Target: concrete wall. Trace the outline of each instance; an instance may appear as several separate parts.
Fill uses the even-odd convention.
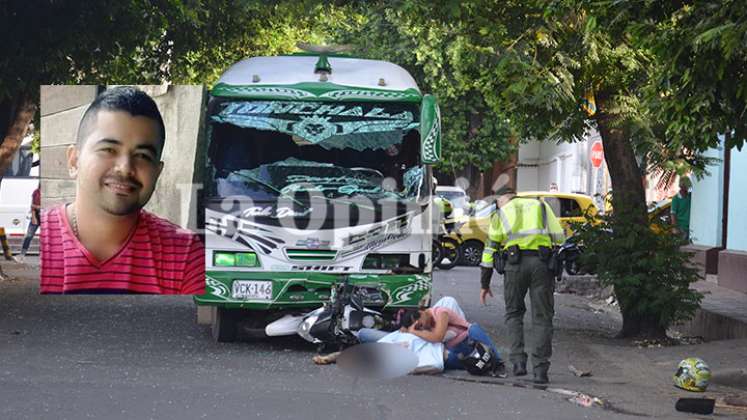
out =
[[[588,192],[588,183],[590,163],[588,161],[588,142],[571,143],[563,142],[558,144],[554,141],[533,141],[520,146],[518,160],[517,188],[519,191],[538,190],[544,191],[549,190],[551,184],[556,183],[560,192]]]
[[[692,240],[694,244],[707,247],[722,247],[722,235],[723,195],[724,170],[723,163],[724,149],[712,149],[704,154],[709,157],[719,159],[718,163],[707,168],[710,175],[698,180],[693,178],[690,227]]]
[[[197,223],[197,194],[193,184],[202,184],[206,151],[206,143],[201,129],[204,118],[204,104],[206,92],[203,86],[163,86],[137,86],[153,97],[162,115],[166,129],[166,140],[162,157],[164,167],[153,196],[147,205],[146,209],[181,226],[196,229]],[[46,208],[60,203],[73,201],[76,183],[68,175],[65,151],[75,140],[80,119],[90,103],[102,87],[92,86],[41,86],[41,154],[42,206]]]
[[[747,194],[745,194],[747,183],[747,148],[743,148],[740,152],[736,148],[731,150],[730,178],[729,195],[728,226],[728,235],[726,247],[732,250],[743,251],[747,251]]]
[[[99,87],[95,86],[42,86],[40,94],[40,113],[41,119],[40,130],[41,136],[40,169],[42,200],[42,207],[47,208],[62,202],[70,201],[75,192],[75,184],[68,174],[65,149],[75,142],[78,124],[89,104],[96,97]]]

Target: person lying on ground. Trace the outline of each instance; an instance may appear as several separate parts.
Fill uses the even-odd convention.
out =
[[[464,369],[460,359],[468,354],[474,349],[469,340],[480,342],[486,345],[497,359],[496,374],[502,376],[505,371],[505,366],[495,345],[485,331],[477,323],[468,323],[463,315],[464,313],[454,298],[446,296],[442,298],[431,308],[405,311],[400,320],[400,332],[407,332],[432,343],[444,343],[446,348],[444,355],[444,369]],[[367,328],[362,328],[358,333],[358,339],[360,343],[377,342],[391,333],[385,331]],[[315,363],[320,364],[334,363],[340,352],[324,355],[316,355],[313,359]]]
[[[477,323],[469,323],[453,310],[445,307],[435,307],[427,309],[411,310],[403,315],[401,331],[410,333],[430,342],[444,342],[447,351],[444,369],[464,369],[460,359],[470,354],[474,347],[469,341],[481,342],[486,345],[497,359],[497,374],[502,375],[505,371],[505,366],[495,345],[486,332]]]

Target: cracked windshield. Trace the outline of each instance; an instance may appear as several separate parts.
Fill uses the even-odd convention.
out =
[[[294,102],[290,101],[227,101],[211,105],[209,118],[211,122],[210,130],[209,163],[213,178],[208,192],[213,199],[244,195],[254,202],[275,202],[280,198],[289,199],[299,205],[317,196],[331,201],[352,202],[380,202],[384,200],[400,201],[414,199],[422,183],[423,171],[419,156],[420,141],[418,131],[417,106],[408,104]]]

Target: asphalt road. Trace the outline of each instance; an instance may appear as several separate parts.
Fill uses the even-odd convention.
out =
[[[35,280],[0,283],[0,419],[77,419],[96,418],[119,419],[263,418],[346,419],[416,419],[469,418],[534,419],[629,418],[600,408],[585,408],[569,402],[566,396],[539,390],[461,381],[476,378],[463,374],[452,376],[407,376],[380,383],[362,379],[356,382],[335,366],[315,366],[311,361],[314,347],[295,337],[261,342],[213,343],[207,327],[196,325],[194,305],[190,297],[122,296],[39,296]],[[480,307],[477,298],[478,272],[475,268],[460,267],[435,274],[434,295],[455,295],[469,316],[488,328],[500,346],[504,346],[501,296],[496,286],[496,299],[487,307]],[[620,322],[610,315],[590,313],[579,318],[576,311],[566,311],[561,308],[580,304],[571,297],[558,297],[558,327],[614,332]]]

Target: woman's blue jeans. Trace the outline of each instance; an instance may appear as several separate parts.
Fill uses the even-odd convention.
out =
[[[452,348],[448,349],[448,355],[444,365],[445,369],[463,369],[459,356],[466,356],[474,349],[469,344],[470,339],[484,344],[490,348],[500,361],[500,354],[487,333],[477,324],[471,324],[468,330],[468,335],[464,340]]]
[[[376,329],[368,328],[361,328],[358,332],[358,339],[360,343],[376,342],[380,339],[389,334],[389,332]]]

